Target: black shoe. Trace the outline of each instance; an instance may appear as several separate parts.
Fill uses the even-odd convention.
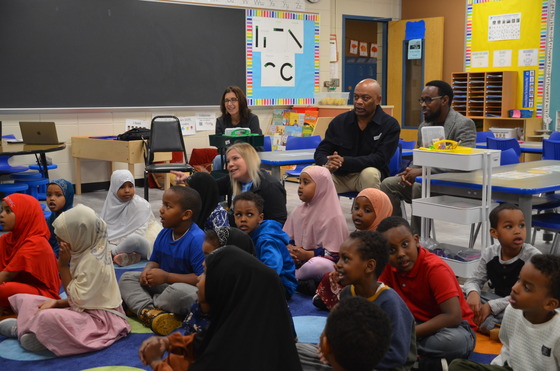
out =
[[[328,311],[328,309],[323,301],[320,296],[316,294],[316,295],[313,296],[312,303],[314,306],[321,310],[325,310]]]
[[[418,370],[423,371],[448,371],[448,364],[445,358],[439,358],[423,357],[421,356],[418,363]]]
[[[298,280],[298,285],[296,289],[296,291],[297,291],[303,294],[311,296],[315,295],[316,289],[317,289],[317,285],[313,279],[309,279],[307,280]]]

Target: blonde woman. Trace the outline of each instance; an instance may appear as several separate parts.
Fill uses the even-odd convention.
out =
[[[266,172],[260,169],[260,159],[256,150],[249,143],[235,143],[226,150],[227,169],[230,175],[217,180],[220,195],[227,195],[229,200],[241,193],[246,191],[250,191],[261,196],[264,200],[264,219],[268,219],[275,220],[283,224],[286,220],[287,216],[286,201],[286,193],[279,180],[276,179]],[[176,173],[178,182],[187,182],[187,174],[180,173]],[[235,225],[233,218],[230,218],[230,225]]]

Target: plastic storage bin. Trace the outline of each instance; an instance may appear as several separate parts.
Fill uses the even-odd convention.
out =
[[[446,257],[441,257],[450,267],[458,277],[472,277],[480,261],[480,258],[469,261],[461,261],[454,259]],[[451,252],[453,255],[457,255],[461,251],[467,248],[445,243],[439,243],[436,248]]]
[[[349,92],[319,92],[314,94],[315,101],[317,105],[339,106],[343,106],[348,104]]]
[[[518,132],[518,128],[497,128],[491,127],[490,130],[495,134],[493,135],[497,138],[517,138],[519,137]]]

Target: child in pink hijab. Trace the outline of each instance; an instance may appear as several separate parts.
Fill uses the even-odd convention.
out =
[[[357,231],[361,231],[368,230],[375,231],[380,222],[387,217],[392,215],[393,208],[390,200],[384,192],[378,189],[370,188],[366,188],[360,192],[353,202],[352,211],[352,219]],[[317,289],[316,294],[313,299],[313,304],[320,308],[329,310],[337,304],[339,300],[339,294],[343,287],[338,283],[338,275],[334,271],[324,275]]]
[[[298,281],[307,280],[313,280],[316,285],[326,273],[333,271],[338,258],[339,247],[349,234],[346,220],[342,212],[330,171],[326,168],[321,166],[307,166],[300,175],[300,184],[298,188],[298,197],[304,202],[295,208],[288,217],[283,229],[289,236],[290,242],[288,249],[296,264],[296,277]]]

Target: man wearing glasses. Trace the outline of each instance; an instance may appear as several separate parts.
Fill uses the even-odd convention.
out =
[[[443,126],[446,139],[460,142],[460,146],[475,147],[476,143],[476,127],[472,120],[455,111],[451,106],[453,98],[453,90],[449,84],[440,80],[435,80],[427,83],[419,99],[422,109],[424,120],[418,128],[418,146],[422,146],[422,128],[429,126]],[[381,190],[387,194],[393,204],[393,216],[401,216],[400,200],[404,199],[409,204],[413,198],[421,198],[421,183],[415,183],[415,178],[422,173],[421,167],[412,165],[396,176],[387,178],[381,183]],[[420,233],[420,217],[412,217],[411,226],[415,233]],[[432,168],[432,173],[442,172],[446,169]]]
[[[366,188],[379,188],[381,180],[389,174],[388,164],[397,147],[400,133],[400,126],[396,119],[384,112],[380,106],[381,98],[381,88],[378,82],[372,79],[365,79],[356,85],[354,92],[354,110],[337,115],[330,123],[323,140],[316,149],[314,156],[316,164],[324,166],[330,170],[337,192],[358,192]]]

